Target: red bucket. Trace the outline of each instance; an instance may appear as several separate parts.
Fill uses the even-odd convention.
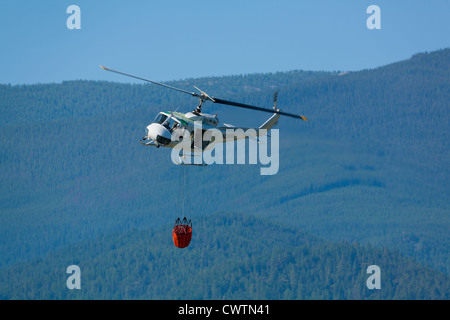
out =
[[[189,219],[189,223],[185,217],[181,222],[179,218],[175,221],[175,225],[173,229],[173,241],[175,246],[179,248],[184,248],[188,246],[189,246],[192,236],[192,223]]]

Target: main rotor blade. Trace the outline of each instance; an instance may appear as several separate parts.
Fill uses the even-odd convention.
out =
[[[276,110],[272,109],[268,109],[255,106],[248,105],[246,104],[229,101],[220,99],[213,97],[215,103],[226,105],[234,106],[243,108],[255,110],[271,113],[276,113],[282,115],[291,117],[304,120],[309,121],[306,117],[299,115]]]
[[[220,99],[213,97],[211,97],[207,94],[196,87],[194,87],[202,93],[200,94],[184,90],[154,81],[137,76],[119,71],[105,67],[100,65],[101,69],[123,75],[141,80],[164,87],[184,93],[188,94],[194,97],[199,97],[202,101],[209,100],[215,103],[226,105],[239,107],[249,109],[256,110],[269,113],[274,113],[299,119],[309,121],[306,117],[299,115],[285,112],[272,109],[268,109],[230,101]],[[274,96],[274,102],[276,106],[277,92]]]
[[[107,71],[113,72],[119,74],[134,78],[148,82],[164,87],[181,92],[191,95],[195,97],[200,97],[200,95],[194,92],[191,92],[174,87],[164,84],[154,81],[137,76],[119,71],[105,67],[100,65],[101,68]]]

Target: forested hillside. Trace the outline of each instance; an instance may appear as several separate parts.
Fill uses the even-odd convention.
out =
[[[294,229],[271,224],[247,215],[229,214],[217,214],[196,220],[191,244],[186,250],[173,247],[170,226],[157,230],[135,230],[82,243],[33,262],[6,269],[1,273],[0,298],[55,299],[370,299],[449,299],[449,276],[418,265],[398,254],[385,249],[375,249],[355,243],[334,243],[322,240]],[[69,290],[65,287],[67,266],[77,264],[81,271],[81,290]],[[368,278],[367,267],[375,263],[381,268],[381,290],[369,290],[365,284]]]
[[[190,91],[194,85],[217,97],[271,108],[273,90],[279,89],[278,106],[286,111],[304,114],[310,121],[306,122],[283,118],[280,122],[280,170],[276,176],[260,176],[259,165],[220,165],[182,169],[170,161],[170,150],[143,147],[137,141],[145,134],[145,128],[161,110],[191,111],[198,102],[188,96],[151,85],[76,80],[55,84],[21,85],[0,85],[0,217],[0,284],[32,265],[24,263],[40,257],[39,268],[46,270],[54,259],[67,257],[66,247],[81,255],[81,246],[97,246],[104,241],[107,248],[120,245],[113,240],[130,238],[128,251],[136,253],[136,261],[131,261],[120,274],[139,272],[128,267],[153,258],[145,255],[158,247],[142,251],[143,243],[133,242],[136,234],[144,241],[154,241],[144,237],[150,229],[166,237],[162,229],[183,215],[183,194],[189,199],[186,215],[196,223],[220,212],[237,215],[252,215],[271,225],[288,226],[296,233],[322,238],[320,250],[336,251],[375,248],[387,248],[387,252],[414,268],[427,267],[431,278],[449,271],[449,226],[450,149],[449,145],[450,49],[415,55],[410,59],[374,69],[355,72],[310,72],[302,71],[193,79],[168,83]],[[260,126],[268,115],[215,105],[205,105],[204,111],[218,114],[222,122],[245,126]],[[199,260],[199,254],[209,255],[215,264],[223,253],[217,248],[191,246],[188,252]],[[423,294],[408,292],[401,296],[389,290],[385,297],[436,297],[428,289],[436,286],[433,279]],[[199,293],[203,297],[237,297],[236,291],[222,288],[215,294]],[[305,294],[292,287],[289,296],[311,298],[313,289],[302,284]],[[304,273],[316,266],[292,257],[292,268],[299,264]],[[101,261],[111,261],[112,250],[106,249],[97,257]],[[142,289],[128,297],[157,296]],[[333,293],[330,297],[358,297],[346,291]],[[298,258],[298,244],[285,252]],[[266,242],[267,252],[279,252],[272,243]],[[271,277],[268,286],[277,286],[280,279]],[[262,265],[257,265],[258,274],[269,275]],[[281,288],[272,297],[283,297],[286,287]],[[184,173],[189,181],[184,190],[181,183]],[[237,250],[232,259],[237,261],[243,251]],[[66,293],[54,293],[55,297],[68,297]],[[1,297],[12,297],[5,288]],[[79,259],[90,260],[93,255],[87,254]],[[168,292],[159,291],[162,297],[171,297]],[[19,288],[14,297],[26,294]],[[32,288],[42,287],[30,279]],[[198,240],[206,236],[199,229]],[[173,253],[167,247],[166,260]],[[91,298],[98,291],[88,290]],[[205,275],[214,271],[204,268]],[[318,296],[325,297],[325,288]],[[250,272],[244,265],[244,274]]]

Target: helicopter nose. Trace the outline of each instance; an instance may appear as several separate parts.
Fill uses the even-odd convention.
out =
[[[155,123],[151,123],[147,128],[147,133],[148,137],[160,144],[165,145],[169,144],[171,141],[171,134],[168,129],[161,125],[162,124]]]

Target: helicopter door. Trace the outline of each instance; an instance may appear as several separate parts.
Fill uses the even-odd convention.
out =
[[[192,143],[191,144],[191,148],[198,151],[202,150],[203,140],[203,135],[205,131],[197,128],[193,128],[195,129],[191,132],[191,139]]]
[[[204,151],[207,147],[209,145],[214,142],[214,138],[211,133],[212,132],[205,132],[208,130],[202,129],[203,130],[197,129],[195,129],[195,134],[191,133],[191,138],[192,142],[191,147],[192,148],[199,151]],[[206,141],[203,140],[205,139]]]

